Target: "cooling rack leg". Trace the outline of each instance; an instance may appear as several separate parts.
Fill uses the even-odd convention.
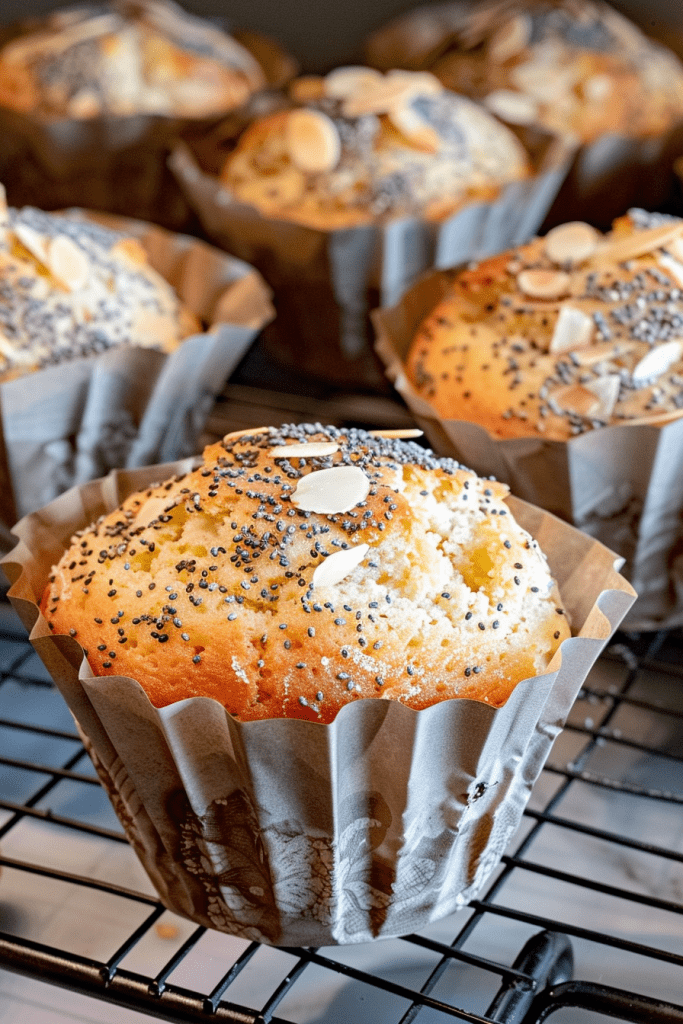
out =
[[[544,931],[532,937],[524,946],[514,964],[514,968],[528,976],[528,981],[521,981],[516,977],[502,987],[487,1011],[486,1016],[503,1024],[522,1024],[536,994],[549,986],[555,986],[570,979],[573,971],[573,953],[571,943],[567,936],[556,932]]]
[[[571,981],[565,984],[560,983],[538,994],[521,1024],[539,1024],[562,1007],[580,1008],[634,1024],[683,1024],[683,1007],[677,1006],[644,996],[588,982]]]

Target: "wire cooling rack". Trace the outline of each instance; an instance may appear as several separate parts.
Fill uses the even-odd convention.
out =
[[[536,787],[521,826],[486,893],[465,910],[413,936],[350,947],[276,950],[208,931],[170,915],[156,900],[113,816],[58,692],[53,688],[8,604],[1,602],[0,617],[0,967],[172,1022],[231,1021],[247,1024],[342,1024],[443,1024],[450,1020],[523,1024],[551,1019],[563,1024],[596,1020],[596,1014],[636,1022],[683,1022],[683,638],[679,633],[619,637],[593,669]]]
[[[274,949],[204,929],[170,914],[157,900],[100,787],[63,700],[51,684],[9,605],[0,598],[0,970],[34,979],[170,1022],[231,1021],[245,1024],[446,1024],[450,1021],[573,1024],[592,1024],[606,1018],[651,1024],[683,1024],[683,632],[618,636],[592,671],[538,781],[518,831],[484,893],[466,909],[411,936],[355,946],[320,949]],[[283,394],[243,376],[230,384],[207,426],[207,442],[231,429],[299,419],[399,427],[413,423],[399,403],[379,397]]]

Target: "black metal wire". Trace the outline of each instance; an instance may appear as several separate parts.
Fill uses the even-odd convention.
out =
[[[284,949],[293,962],[283,977],[259,993],[258,1008],[243,1005],[231,995],[257,963],[260,947],[252,942],[231,957],[207,994],[174,983],[174,974],[199,953],[207,930],[197,926],[156,972],[147,977],[127,968],[126,961],[166,912],[156,898],[105,880],[39,863],[2,853],[2,845],[24,821],[109,842],[126,843],[122,833],[91,820],[79,820],[49,807],[57,786],[98,787],[97,778],[78,768],[85,755],[76,732],[15,718],[4,704],[0,724],[0,735],[33,740],[32,752],[54,739],[69,746],[59,763],[50,763],[50,756],[14,755],[8,744],[0,746],[0,787],[3,768],[31,782],[24,800],[0,789],[0,809],[7,819],[0,825],[0,867],[4,870],[103,893],[141,909],[127,935],[105,962],[40,943],[26,934],[0,930],[0,968],[172,1022],[230,1021],[242,1024],[289,1024],[275,1013],[314,968],[394,1000],[395,1016],[377,1024],[420,1024],[421,1018],[467,1021],[471,1024],[534,1024],[569,1006],[629,1022],[683,1023],[683,1006],[645,992],[632,992],[612,984],[608,966],[599,984],[595,978],[574,978],[574,944],[589,944],[599,960],[601,950],[619,951],[678,972],[683,999],[683,905],[672,898],[625,888],[622,881],[604,880],[565,862],[548,864],[534,858],[535,844],[545,830],[560,830],[568,839],[573,836],[676,866],[683,864],[683,850],[671,849],[657,836],[640,839],[619,832],[613,823],[595,824],[577,820],[562,811],[563,801],[576,785],[588,786],[608,800],[619,795],[676,807],[683,803],[683,781],[679,791],[666,776],[669,769],[682,775],[683,748],[652,747],[642,735],[618,733],[614,724],[623,709],[633,716],[661,715],[675,723],[683,719],[683,635],[619,637],[603,658],[624,671],[619,687],[606,689],[589,679],[580,697],[600,709],[600,722],[568,724],[566,732],[580,749],[566,765],[551,759],[544,776],[555,783],[543,807],[529,806],[516,848],[507,852],[486,891],[453,921],[453,941],[444,941],[426,933],[399,939],[406,952],[420,950],[431,960],[420,985],[335,958],[331,952],[314,949]],[[567,921],[552,921],[540,911],[505,904],[509,880],[540,877],[554,884],[623,903],[633,914],[659,912],[681,919],[680,944],[671,949]],[[0,634],[0,698],[5,683],[31,689],[50,686],[32,666],[32,652],[18,623],[5,613]],[[592,759],[605,743],[625,757],[649,758],[662,769],[662,781],[606,777],[594,769]],[[512,943],[500,961],[477,951],[476,938],[483,926],[504,927],[506,922],[523,927],[510,932]],[[473,1010],[456,979],[468,970],[488,979],[489,997]],[[645,672],[666,680],[678,698],[670,707],[660,696],[649,702],[641,684]],[[328,1017],[315,1018],[338,1024],[331,1004]]]

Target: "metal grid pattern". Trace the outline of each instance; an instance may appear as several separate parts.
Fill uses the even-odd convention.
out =
[[[502,1021],[512,1024],[546,1020],[573,1021],[582,1009],[628,1021],[683,1022],[683,681],[681,636],[623,637],[604,654],[584,689],[538,783],[520,829],[486,893],[466,910],[414,936],[359,947],[273,950],[196,927],[169,915],[155,898],[138,869],[104,797],[58,693],[52,688],[10,608],[2,603],[0,615],[0,966],[170,1021],[321,1022],[380,1020],[389,1024]],[[82,945],[56,919],[77,915]],[[83,918],[91,917],[99,934],[95,942]]]

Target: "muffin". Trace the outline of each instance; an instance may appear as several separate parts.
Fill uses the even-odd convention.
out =
[[[489,109],[509,123],[539,125],[558,134],[570,133],[583,143],[591,143],[607,134],[644,138],[659,136],[683,118],[683,66],[674,53],[645,36],[633,23],[600,0],[491,0],[473,5],[454,3],[428,5],[400,17],[368,41],[368,62],[380,68],[396,66],[431,70],[447,87],[482,101]]]
[[[180,300],[171,285],[150,266],[145,250],[136,239],[87,219],[48,213],[30,207],[18,210],[7,206],[1,194],[0,224],[0,382],[71,359],[96,355],[118,345],[135,346],[171,353],[186,337],[201,330],[200,320]]]
[[[33,205],[54,211],[76,205],[151,221],[173,230],[196,230],[196,220],[166,163],[171,146],[180,137],[199,131],[242,105],[254,92],[266,87],[269,75],[247,48],[205,20],[190,15],[170,0],[113,0],[107,3],[70,7],[8,28],[0,53],[0,179],[6,182],[10,202],[16,206]]]
[[[298,79],[289,87],[296,105],[255,121],[242,135],[233,153],[227,157],[220,180],[238,201],[254,205],[265,216],[286,219],[320,229],[343,228],[389,218],[419,215],[431,220],[442,220],[467,203],[494,198],[504,184],[527,177],[531,170],[528,156],[516,137],[479,106],[443,88],[434,75],[392,71],[383,75],[368,68],[339,68],[322,78]]]
[[[461,907],[480,892],[517,826],[534,781],[588,671],[634,598],[632,590],[615,569],[613,553],[579,532],[454,464],[389,437],[313,425],[232,434],[197,460],[120,472],[64,495],[15,526],[20,542],[2,564],[13,585],[9,596],[76,719],[80,733],[132,845],[167,908],[207,927],[274,945],[330,945],[407,934]],[[511,623],[502,617],[516,605],[529,622],[517,621],[529,640],[513,671],[496,674]],[[121,663],[136,642],[150,657]],[[454,646],[456,619],[472,650]],[[139,678],[110,673],[101,656],[122,671],[135,669]],[[196,696],[200,673],[213,696]],[[457,525],[468,505],[472,531]],[[442,666],[428,644],[439,637]],[[136,590],[127,588],[131,572],[140,580]],[[74,543],[75,559],[63,560]]]
[[[457,275],[449,292],[419,328],[407,356],[406,369],[417,395],[426,399],[443,419],[457,414],[484,427],[494,438],[539,437],[561,440],[610,425],[667,422],[683,416],[683,220],[631,211],[605,236],[581,221],[562,225],[524,246],[490,259]]]
[[[568,169],[571,154],[547,141],[531,160],[514,135],[475,105],[443,89],[431,74],[377,73],[363,67],[343,67],[323,77],[296,78],[277,106],[248,125],[228,155],[219,145],[216,163],[185,146],[177,146],[169,162],[209,238],[258,268],[275,291],[279,317],[264,334],[266,351],[275,363],[309,375],[314,386],[321,381],[377,392],[388,389],[372,349],[369,311],[381,302],[394,302],[422,270],[489,253],[527,238],[540,225]]]
[[[266,85],[263,71],[250,52],[226,34],[167,0],[115,0],[107,5],[68,7],[29,25],[0,49],[0,105],[20,113],[32,113],[41,117],[85,119],[103,116],[157,115],[182,118],[205,118],[222,114],[243,104],[252,92]]]
[[[507,487],[479,477],[450,460],[439,461],[421,446],[359,431],[302,426],[231,436],[205,450],[202,464],[191,473],[130,496],[124,505],[79,534],[56,567],[41,604],[51,630],[78,638],[96,675],[125,675],[138,679],[156,708],[194,696],[211,696],[242,721],[285,716],[329,723],[345,705],[362,698],[394,699],[418,710],[452,697],[469,697],[500,707],[519,680],[543,673],[570,628],[539,545],[517,523],[505,503]]]

